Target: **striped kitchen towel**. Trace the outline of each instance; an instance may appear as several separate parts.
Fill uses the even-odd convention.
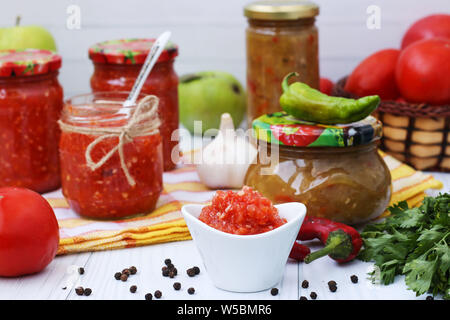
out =
[[[164,174],[164,190],[157,204],[157,208],[151,213],[141,216],[128,219],[108,221],[93,220],[80,217],[70,209],[60,190],[44,195],[54,209],[60,228],[60,245],[58,249],[58,255],[80,252],[127,248],[165,242],[185,240],[192,239],[181,214],[181,207],[186,203],[206,203],[212,198],[214,191],[201,184],[193,167],[183,167]]]
[[[186,240],[191,239],[188,229],[181,215],[181,206],[187,203],[204,203],[209,202],[215,191],[209,189],[201,183],[193,166],[185,166],[164,174],[164,190],[154,211],[149,214],[129,219],[109,221],[92,220],[80,217],[70,209],[60,190],[44,195],[54,209],[60,228],[60,245],[58,251],[59,255],[79,252],[126,248],[165,242]],[[391,204],[406,199],[411,206],[420,203],[425,195],[425,190],[432,188],[438,189],[442,188],[442,184],[430,175],[413,169],[388,155],[382,154],[391,172],[393,181],[393,194]]]

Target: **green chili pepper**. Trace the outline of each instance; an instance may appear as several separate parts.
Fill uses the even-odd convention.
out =
[[[318,91],[301,82],[295,82],[289,86],[288,81],[292,76],[299,76],[294,72],[287,75],[284,79],[282,83],[283,94],[280,98],[280,104],[283,110],[289,114],[299,119],[307,121],[325,124],[342,124],[354,122],[364,119],[374,111],[380,102],[379,95],[368,96],[357,99],[350,99],[346,98],[329,96]]]

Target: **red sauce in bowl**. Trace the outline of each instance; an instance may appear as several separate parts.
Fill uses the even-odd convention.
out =
[[[270,200],[264,197],[258,192],[253,190],[249,187],[244,186],[242,190],[238,192],[228,191],[217,191],[212,200],[212,204],[203,208],[199,218],[199,220],[218,230],[232,234],[245,235],[260,234],[274,229],[286,223],[286,219],[280,217],[277,208],[275,208]]]

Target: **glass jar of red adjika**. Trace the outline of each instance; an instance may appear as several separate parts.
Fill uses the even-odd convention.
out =
[[[62,132],[60,142],[60,154],[62,191],[71,208],[82,216],[100,219],[113,219],[152,212],[163,188],[162,178],[163,172],[162,141],[159,131],[160,121],[158,115],[158,98],[154,96],[141,96],[134,106],[123,108],[122,106],[129,93],[98,92],[93,94],[82,95],[66,100],[60,122]]]
[[[107,41],[95,44],[89,50],[89,55],[94,64],[94,71],[90,82],[93,92],[104,91],[130,91],[137,77],[149,51],[154,42],[154,39],[123,39]],[[174,169],[176,165],[172,159],[172,154],[178,153],[177,131],[179,124],[178,95],[178,77],[174,69],[174,62],[175,58],[178,54],[178,48],[174,43],[169,43],[165,48],[151,72],[144,85],[141,92],[145,94],[154,95],[160,98],[159,110],[159,114],[162,124],[160,129],[163,142],[164,171]],[[175,136],[171,135],[175,132]]]
[[[0,187],[10,186],[25,187],[41,193],[57,189],[60,185],[58,142],[60,132],[57,124],[63,104],[63,90],[57,79],[58,71],[61,66],[61,57],[47,50],[33,50],[29,49],[21,51],[9,50],[0,51]]]

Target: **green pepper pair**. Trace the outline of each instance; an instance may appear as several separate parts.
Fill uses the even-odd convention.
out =
[[[280,104],[283,110],[289,114],[299,119],[311,122],[326,124],[343,124],[355,122],[364,119],[374,111],[380,103],[380,99],[378,95],[368,96],[357,99],[350,99],[346,98],[329,96],[318,91],[301,82],[295,82],[289,86],[288,81],[292,76],[299,76],[294,72],[287,75],[284,79],[282,83],[283,94],[280,98]]]

